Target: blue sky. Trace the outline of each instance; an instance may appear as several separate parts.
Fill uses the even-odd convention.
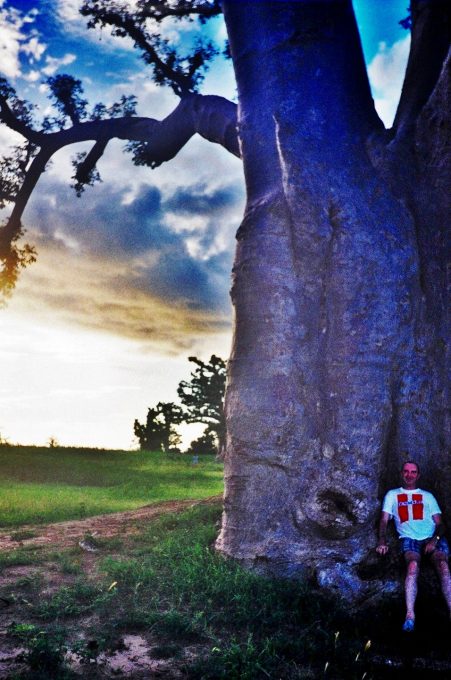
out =
[[[37,245],[39,261],[25,272],[7,309],[1,311],[0,369],[4,378],[0,387],[0,435],[21,443],[44,443],[52,435],[64,444],[129,447],[133,442],[132,425],[135,417],[144,419],[147,407],[159,400],[174,400],[178,381],[189,376],[188,354],[208,358],[212,352],[227,357],[231,333],[231,309],[228,295],[235,234],[243,210],[244,194],[241,163],[223,150],[200,139],[192,139],[175,160],[153,171],[134,167],[119,142],[112,142],[98,165],[103,181],[78,199],[70,186],[71,156],[90,145],[59,151],[39,185],[24,217],[29,240]],[[51,112],[45,81],[49,76],[66,72],[81,79],[91,106],[100,100],[109,105],[123,94],[138,94],[138,113],[158,118],[170,112],[176,103],[174,94],[153,84],[150,73],[129,42],[109,37],[108,31],[87,31],[85,20],[78,15],[79,0],[0,0],[0,46],[3,57],[0,68],[21,96],[39,104],[39,115]],[[397,24],[406,14],[406,0],[355,0],[355,8],[377,107],[388,126],[393,116],[408,52],[409,34]],[[232,65],[219,57],[213,64],[201,91],[235,98]],[[198,26],[181,24],[165,34],[177,46],[197,34]],[[221,43],[226,36],[221,18],[208,22],[209,35]],[[17,140],[0,127],[0,150]]]

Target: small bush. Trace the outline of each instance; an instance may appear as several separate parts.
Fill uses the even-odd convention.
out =
[[[67,651],[65,630],[58,627],[51,627],[45,630],[31,624],[12,624],[8,629],[8,634],[12,637],[20,641],[26,649],[23,655],[24,659],[33,673],[33,678],[57,678],[68,677],[68,673],[65,667],[65,655]]]

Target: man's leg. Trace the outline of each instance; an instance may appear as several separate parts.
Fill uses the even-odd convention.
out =
[[[412,631],[414,627],[415,615],[414,611],[417,592],[417,585],[420,566],[420,554],[412,551],[408,551],[404,553],[407,569],[405,581],[406,618],[403,629],[408,632]]]
[[[450,616],[451,619],[451,579],[447,556],[443,551],[435,550],[431,557],[431,559],[438,575],[442,592],[448,607]]]

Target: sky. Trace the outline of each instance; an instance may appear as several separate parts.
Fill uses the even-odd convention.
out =
[[[73,154],[91,148],[82,144],[57,152],[37,187],[24,215],[28,241],[36,245],[39,260],[25,270],[7,307],[0,310],[0,436],[12,443],[45,445],[52,436],[62,445],[129,449],[138,446],[133,434],[133,420],[145,421],[147,408],[159,401],[175,401],[177,384],[191,374],[188,356],[194,355],[206,360],[214,353],[226,359],[231,345],[232,317],[229,292],[236,233],[244,207],[244,188],[241,162],[219,147],[194,137],[174,160],[154,170],[134,166],[118,140],[110,143],[98,166],[103,181],[77,198],[70,184]],[[86,98],[92,105],[100,101],[110,104],[124,94],[138,95],[138,114],[162,119],[178,102],[170,90],[154,85],[150,73],[129,41],[111,37],[107,30],[86,30],[86,20],[79,15],[80,0],[0,0],[0,73],[16,88],[18,95],[38,105],[38,115],[54,114],[48,97],[47,77],[66,72],[82,81]],[[410,34],[397,23],[406,16],[407,0],[354,0],[354,5],[376,107],[387,128],[392,124],[409,49]],[[236,101],[232,64],[219,56],[212,64],[200,92],[220,95]],[[220,16],[202,27],[184,22],[164,30],[170,43],[179,47],[205,30],[221,46],[227,34]],[[0,125],[0,154],[20,140]],[[182,429],[185,446],[200,431],[197,426]]]

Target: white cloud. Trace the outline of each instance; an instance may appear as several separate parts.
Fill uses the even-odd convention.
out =
[[[60,58],[56,58],[49,56],[46,57],[46,66],[41,70],[45,75],[50,76],[54,74],[61,66],[65,66],[72,63],[77,59],[76,55],[69,53]]]
[[[24,74],[24,79],[29,82],[36,82],[40,79],[41,75],[39,71],[33,70],[29,71],[25,76]]]
[[[20,54],[22,53],[39,60],[47,46],[40,42],[36,35],[28,36],[22,29],[25,24],[32,23],[35,19],[36,11],[32,10],[25,14],[12,7],[5,7],[4,1],[0,0],[0,24],[1,28],[0,35],[0,72],[8,78],[18,78],[21,74]]]
[[[389,46],[384,42],[380,42],[378,52],[368,66],[368,72],[377,111],[387,128],[392,125],[400,95],[410,47],[410,33],[405,38]]]
[[[33,37],[23,46],[23,52],[28,55],[33,59],[40,60],[48,45],[41,43],[37,37]]]
[[[82,4],[82,0],[59,0],[57,7],[57,15],[60,20],[64,23],[68,22],[79,21],[80,17],[79,11]]]
[[[0,35],[0,52],[1,56],[0,67],[0,71],[9,78],[14,78],[20,75],[20,64],[19,59],[20,41],[24,39],[21,29],[23,21],[19,12],[13,8],[3,8],[3,1],[0,6],[0,21],[2,28]]]

